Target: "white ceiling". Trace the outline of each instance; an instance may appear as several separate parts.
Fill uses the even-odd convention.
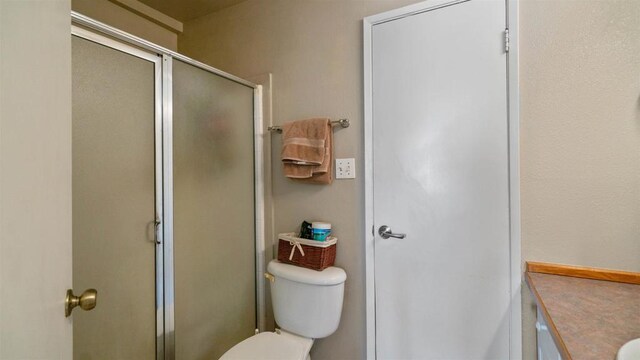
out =
[[[239,3],[246,0],[137,0],[179,21],[184,22]]]

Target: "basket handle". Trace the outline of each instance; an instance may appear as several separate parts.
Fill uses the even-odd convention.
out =
[[[292,245],[291,254],[290,252],[289,260],[292,261],[292,259],[295,253],[296,248],[299,249],[300,252],[302,256],[305,256],[304,252],[300,243],[295,241],[290,241],[290,245]]]

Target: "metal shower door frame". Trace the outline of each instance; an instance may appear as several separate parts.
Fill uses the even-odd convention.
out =
[[[172,70],[173,58],[253,89],[254,95],[253,109],[254,133],[254,184],[256,271],[256,326],[261,332],[265,328],[265,285],[263,281],[265,244],[264,177],[264,164],[259,161],[263,156],[263,143],[264,131],[262,111],[262,90],[261,86],[207,65],[72,11],[71,34],[154,63],[155,167],[156,261],[156,360],[175,360],[174,268],[173,257],[173,118]]]

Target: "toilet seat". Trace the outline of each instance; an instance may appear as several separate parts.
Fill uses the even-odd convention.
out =
[[[312,339],[302,337],[280,330],[280,334],[271,332],[263,332],[246,339],[236,345],[225,353],[219,360],[306,360],[313,343]]]

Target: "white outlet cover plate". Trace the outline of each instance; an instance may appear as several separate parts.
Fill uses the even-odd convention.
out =
[[[336,173],[335,179],[352,179],[356,177],[355,172],[355,158],[344,158],[342,159],[336,159],[336,170],[335,175]]]

